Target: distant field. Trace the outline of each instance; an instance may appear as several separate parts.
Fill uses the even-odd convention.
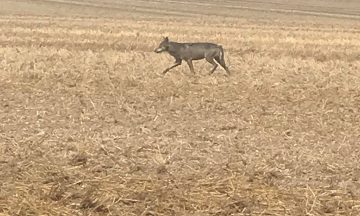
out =
[[[240,18],[262,18],[283,19],[280,21],[296,21],[313,20],[314,17],[321,18],[325,18],[328,22],[335,18],[343,18],[356,20],[360,21],[360,2],[356,0],[297,0],[293,1],[279,0],[249,0],[245,1],[233,0],[222,1],[216,0],[199,0],[195,1],[185,0],[156,0],[152,1],[142,0],[63,0],[2,0],[2,5],[1,14],[5,14],[67,16],[115,17],[157,17],[166,18],[170,19],[176,17],[186,18],[214,16]]]
[[[256,215],[360,215],[360,2],[355,0],[329,1],[314,0],[230,1],[184,1],[44,0],[2,0],[0,12],[0,215]],[[225,50],[225,59],[232,72],[231,78],[219,67],[212,76],[207,75],[212,66],[203,60],[195,63],[196,76],[191,74],[185,63],[164,76],[160,73],[174,61],[169,55],[153,53],[163,36],[169,36],[170,40],[185,42],[207,41],[221,44]]]

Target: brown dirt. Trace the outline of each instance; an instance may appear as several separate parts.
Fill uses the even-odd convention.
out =
[[[127,2],[97,1],[4,1],[0,19],[0,215],[360,215],[360,149],[359,145],[360,133],[360,45],[359,4],[355,1],[348,1],[348,6],[340,5],[333,1],[298,1],[292,4],[280,0],[269,3],[227,1],[216,9],[209,5],[202,9],[201,4],[218,4],[217,1],[199,1],[190,9],[186,2],[147,3],[140,1]],[[203,61],[195,62],[196,75],[192,76],[185,64],[162,76],[161,71],[174,62],[169,56],[152,53],[164,34],[177,41],[209,41],[222,44],[225,49],[226,60],[232,72],[231,78],[220,68],[212,76],[206,75],[212,66]],[[293,10],[309,12],[312,4],[316,14],[291,12]],[[236,4],[238,8],[230,9],[225,6]],[[165,17],[161,11],[171,14]],[[126,11],[121,4],[129,6]],[[214,15],[204,17],[207,12]]]

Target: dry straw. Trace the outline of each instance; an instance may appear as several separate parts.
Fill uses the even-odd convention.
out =
[[[106,19],[31,17],[4,17],[0,18],[0,87],[0,215],[223,215],[360,215],[359,154],[359,67],[359,26],[355,24],[328,26],[297,21],[268,23],[228,17],[226,22],[198,18],[197,22],[155,19],[146,21]],[[211,66],[203,62],[197,62],[197,76],[190,75],[185,64],[163,77],[160,72],[173,62],[167,55],[157,55],[152,52],[164,34],[177,41],[212,41],[223,45],[227,61],[231,62],[232,77],[228,78],[220,67],[213,76],[206,75]]]

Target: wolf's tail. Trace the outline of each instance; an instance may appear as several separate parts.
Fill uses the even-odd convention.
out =
[[[220,44],[219,46],[220,51],[219,56],[219,62],[221,66],[225,69],[228,75],[230,75],[230,71],[226,65],[225,62],[224,51],[222,46]]]
[[[222,62],[223,60],[224,62],[224,51],[222,46],[220,44],[219,46],[220,52],[220,56],[219,56]]]

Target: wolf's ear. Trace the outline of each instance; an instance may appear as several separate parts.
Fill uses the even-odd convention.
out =
[[[164,41],[168,42],[169,40],[167,36],[164,38]]]

